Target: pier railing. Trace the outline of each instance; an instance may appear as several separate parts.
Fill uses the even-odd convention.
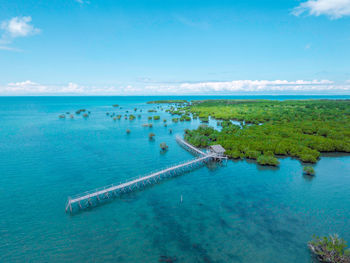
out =
[[[112,184],[81,193],[68,198],[66,205],[66,213],[69,209],[71,213],[77,209],[75,208],[82,209],[100,204],[104,200],[119,196],[120,194],[142,188],[148,185],[157,183],[162,179],[180,175],[185,172],[187,172],[219,157],[212,153],[205,153],[185,141],[179,137],[175,138],[179,144],[199,156],[198,158],[191,160],[179,163],[175,165],[169,166],[159,171],[151,172],[146,175],[134,177],[120,182],[117,184]]]

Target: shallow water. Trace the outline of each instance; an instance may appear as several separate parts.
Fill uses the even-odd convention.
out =
[[[170,115],[164,112],[147,113],[147,109],[155,107],[144,102],[158,98],[136,97],[98,97],[4,98],[0,99],[0,224],[0,262],[158,262],[160,256],[176,256],[179,262],[310,262],[310,257],[306,244],[313,234],[323,235],[335,232],[350,241],[350,157],[337,155],[323,156],[315,166],[316,174],[314,178],[303,176],[301,162],[289,158],[281,159],[280,167],[276,169],[259,167],[254,162],[230,161],[224,167],[205,167],[138,192],[132,193],[105,205],[72,216],[65,213],[64,208],[68,196],[150,172],[194,157],[175,143],[175,134],[183,134],[184,129],[198,127],[199,121],[172,123]],[[132,112],[134,107],[143,108],[142,119],[113,121],[105,112]],[[57,115],[68,111],[72,113],[79,108],[86,108],[91,111],[91,117],[60,120]],[[148,123],[147,116],[161,115],[161,121],[152,121],[153,128],[142,127],[142,123]],[[164,154],[160,153],[159,145],[163,141],[169,145],[169,150]],[[151,131],[156,134],[154,142],[149,141],[148,135]],[[124,109],[114,110],[111,104],[119,103]],[[162,119],[167,119],[168,127],[164,127]],[[277,97],[277,99],[289,99],[292,97]],[[169,135],[169,128],[173,129],[173,133]],[[127,136],[126,129],[132,132]]]

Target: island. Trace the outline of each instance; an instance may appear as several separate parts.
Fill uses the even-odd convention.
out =
[[[306,163],[316,163],[319,159],[321,153],[328,152],[341,152],[350,153],[350,100],[287,100],[283,101],[265,100],[205,100],[201,101],[192,101],[190,105],[180,106],[172,110],[179,115],[206,120],[212,118],[218,120],[221,130],[202,124],[196,130],[185,130],[185,140],[197,147],[207,147],[214,144],[221,144],[226,150],[227,156],[234,159],[252,159],[263,165],[271,165],[276,166],[280,163],[277,158],[281,156],[295,157]]]

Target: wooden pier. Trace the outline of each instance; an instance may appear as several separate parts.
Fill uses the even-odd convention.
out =
[[[72,213],[77,209],[83,209],[97,205],[105,200],[117,197],[124,193],[143,188],[145,186],[157,183],[163,179],[179,175],[199,167],[208,162],[215,160],[220,160],[226,157],[219,156],[215,153],[211,152],[206,153],[198,149],[178,136],[176,139],[179,144],[194,154],[198,155],[198,158],[178,164],[148,175],[130,179],[127,181],[122,183],[110,185],[90,191],[68,198],[66,206],[66,212],[70,212]]]

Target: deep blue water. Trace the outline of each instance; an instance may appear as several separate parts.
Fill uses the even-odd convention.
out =
[[[324,235],[336,232],[350,242],[350,156],[323,156],[315,166],[316,176],[312,178],[303,176],[301,162],[288,158],[282,159],[279,169],[258,167],[254,162],[240,161],[229,161],[226,167],[209,168],[205,167],[138,192],[129,194],[105,205],[72,216],[65,213],[64,208],[68,196],[150,172],[194,157],[175,143],[175,134],[183,134],[184,129],[198,127],[199,121],[172,123],[170,116],[164,112],[156,113],[168,121],[168,127],[164,127],[162,121],[153,121],[153,128],[146,128],[141,125],[148,122],[147,117],[155,114],[147,113],[147,109],[155,107],[144,102],[158,97],[0,97],[0,262],[158,262],[160,256],[176,256],[179,262],[280,262],[310,262],[310,255],[306,246],[313,234]],[[135,107],[143,110],[141,119],[114,121],[104,113],[132,111]],[[84,107],[92,112],[90,118],[58,119],[59,114],[73,111]],[[294,99],[308,98],[303,96],[288,96],[282,97],[257,96],[253,98]],[[162,155],[159,148],[160,142],[166,142],[169,146],[169,151]],[[149,132],[155,132],[155,142],[148,141]],[[121,104],[123,109],[114,110],[111,104]],[[184,97],[192,99],[201,99],[206,97]],[[250,98],[243,95],[231,98]],[[173,134],[168,133],[169,128],[173,129]],[[127,136],[126,129],[132,132]],[[331,99],[349,97],[339,96]],[[182,194],[183,202],[179,202]]]

